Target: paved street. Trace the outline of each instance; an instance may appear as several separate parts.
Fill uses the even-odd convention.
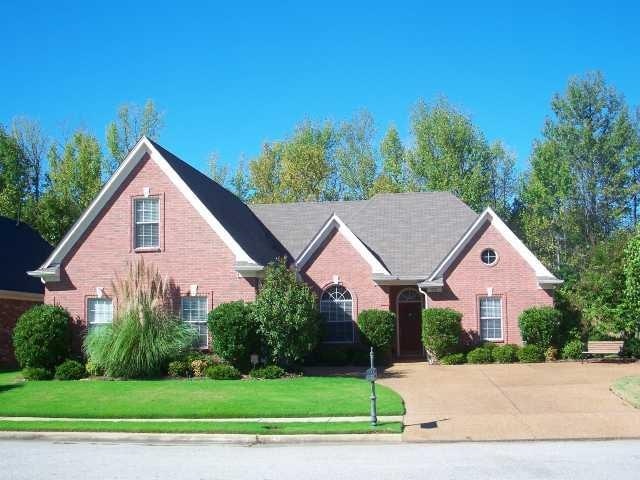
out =
[[[609,478],[618,480],[638,478],[640,467],[640,441],[616,441],[476,443],[367,445],[345,444],[340,445],[250,446],[190,444],[164,445],[91,443],[55,443],[44,441],[0,441],[0,478],[15,480],[51,479],[80,480],[105,479],[247,479],[300,480],[349,478],[354,480],[389,479],[452,479],[475,480],[564,479],[571,478],[604,480]]]
[[[628,364],[565,362],[536,364],[428,366],[423,362],[410,363],[397,363],[387,370],[380,382],[396,390],[405,399],[406,409],[404,439],[408,441],[503,440],[531,440],[640,438],[640,410],[635,409],[612,393],[608,388],[615,379],[630,375],[640,375],[640,362]]]

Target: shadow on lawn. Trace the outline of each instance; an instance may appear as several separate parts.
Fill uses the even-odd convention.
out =
[[[5,392],[16,388],[23,387],[24,384],[22,383],[17,383],[13,384],[0,384],[0,394]]]

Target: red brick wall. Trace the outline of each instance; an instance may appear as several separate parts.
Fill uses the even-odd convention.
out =
[[[40,302],[36,302],[24,300],[4,299],[0,299],[0,366],[7,367],[12,367],[17,365],[14,355],[12,340],[12,333],[17,320],[22,313]]]
[[[187,295],[191,284],[198,284],[198,294],[209,296],[209,308],[223,302],[240,299],[251,300],[255,299],[255,280],[240,278],[234,269],[235,259],[234,255],[155,163],[147,157],[130,176],[62,263],[60,282],[48,283],[45,290],[45,303],[60,304],[69,311],[80,333],[86,324],[86,297],[96,296],[96,287],[103,287],[106,296],[112,295],[112,281],[116,274],[123,275],[129,262],[139,258],[157,266],[160,272],[174,282],[179,294]],[[132,229],[132,198],[142,196],[144,187],[150,187],[150,196],[160,196],[160,251],[140,253],[133,252]]]
[[[532,306],[540,306],[553,305],[553,298],[551,292],[540,288],[537,283],[534,271],[492,225],[487,224],[478,232],[458,259],[445,274],[445,285],[442,292],[429,294],[428,307],[449,307],[463,313],[463,329],[477,333],[479,329],[479,318],[478,305],[480,296],[486,296],[488,288],[492,288],[494,296],[502,297],[503,337],[506,343],[522,343],[518,325],[518,316],[525,309]],[[480,255],[485,248],[492,248],[498,253],[498,262],[489,267],[481,262]]]
[[[378,286],[372,279],[371,267],[361,256],[344,236],[335,230],[327,239],[305,266],[301,273],[303,278],[314,290],[319,298],[324,288],[333,284],[333,275],[339,275],[340,283],[351,292],[354,304],[354,321],[361,311],[368,309],[389,309],[389,296],[387,287]]]

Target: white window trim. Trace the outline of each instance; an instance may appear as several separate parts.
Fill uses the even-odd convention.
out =
[[[339,286],[345,289],[348,294],[349,294],[351,303],[351,313],[352,335],[352,341],[329,341],[323,340],[322,343],[325,344],[347,344],[351,345],[356,343],[355,327],[355,323],[354,314],[355,308],[354,301],[355,303],[354,297],[350,290],[343,285],[339,283],[331,283],[323,288],[322,292],[320,296],[320,309],[323,302],[322,298],[327,290],[336,286]],[[347,323],[344,321],[326,321],[323,319],[323,323]],[[325,300],[324,302],[329,302]]]
[[[202,324],[206,325],[207,329],[206,344],[203,346],[198,346],[199,349],[204,350],[209,349],[210,345],[209,336],[208,315],[210,310],[209,309],[209,300],[208,296],[204,295],[187,295],[181,297],[180,306],[180,320],[191,325],[200,325]],[[197,299],[195,298],[205,299],[205,321],[198,321],[184,320],[182,315],[183,311],[183,303],[185,299]],[[198,336],[200,335],[198,332]]]
[[[113,323],[114,315],[114,309],[113,300],[110,298],[93,296],[91,297],[87,297],[86,302],[86,321],[87,329],[89,329],[93,326],[107,325],[111,325]],[[111,306],[111,321],[90,321],[90,304],[95,301],[104,302],[109,302]]]
[[[161,238],[162,234],[161,229],[161,200],[159,196],[149,196],[147,197],[133,197],[133,227],[132,231],[133,237],[133,247],[135,252],[152,251],[156,251],[161,249]],[[151,246],[136,246],[137,240],[137,225],[153,225],[158,224],[158,241],[157,245]],[[157,221],[136,221],[136,204],[143,201],[153,201],[157,202],[158,210],[158,217]]]
[[[478,326],[479,334],[481,341],[494,342],[498,343],[500,342],[504,342],[505,316],[504,313],[503,296],[499,295],[483,295],[478,297],[477,307],[478,309]],[[500,330],[501,336],[498,338],[484,338],[482,331],[482,322],[483,318],[481,315],[481,309],[480,304],[482,300],[488,298],[497,298],[500,303]],[[497,317],[487,317],[484,319],[491,320],[495,320]]]
[[[485,266],[490,267],[494,266],[498,263],[499,259],[499,256],[496,250],[492,247],[487,247],[482,249],[480,256],[481,261]],[[483,254],[488,251],[492,251],[495,256],[494,262],[486,263],[483,258]]]

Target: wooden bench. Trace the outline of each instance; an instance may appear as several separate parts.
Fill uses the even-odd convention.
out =
[[[619,355],[624,343],[623,341],[588,341],[587,346],[587,351],[582,352],[583,356],[583,360],[586,355],[603,355],[612,354]]]

